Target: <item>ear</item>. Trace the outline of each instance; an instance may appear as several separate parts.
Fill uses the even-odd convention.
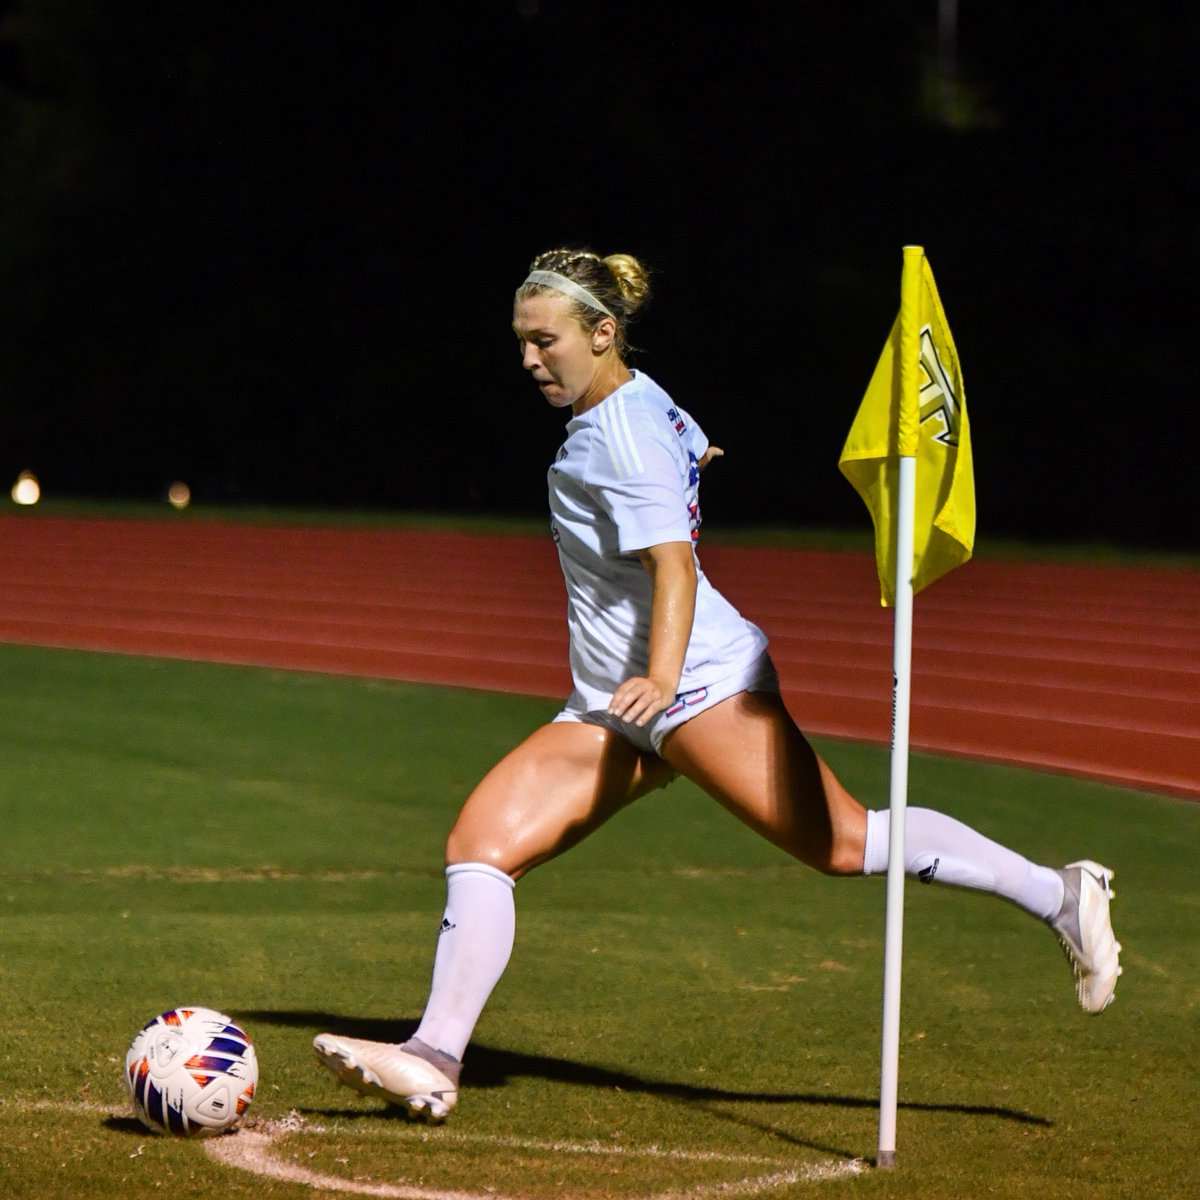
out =
[[[605,316],[593,330],[591,336],[592,354],[600,355],[605,353],[614,345],[617,332],[616,322],[613,318]]]

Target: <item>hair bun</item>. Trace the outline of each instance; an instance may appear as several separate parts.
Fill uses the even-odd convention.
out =
[[[626,310],[630,318],[642,307],[648,298],[650,290],[649,272],[638,259],[629,254],[617,253],[606,256],[603,261],[614,277],[626,303]]]

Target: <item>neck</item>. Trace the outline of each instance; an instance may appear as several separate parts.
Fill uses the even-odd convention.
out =
[[[630,381],[633,377],[631,372],[620,359],[615,359],[609,366],[598,372],[591,385],[585,393],[572,404],[572,413],[576,418],[598,405],[617,389]]]

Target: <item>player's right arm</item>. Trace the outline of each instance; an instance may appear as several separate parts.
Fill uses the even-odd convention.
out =
[[[611,714],[641,727],[675,700],[693,624],[697,583],[696,567],[691,542],[672,541],[658,544],[637,552],[652,581],[652,591],[647,674],[626,679],[615,691],[608,710]]]

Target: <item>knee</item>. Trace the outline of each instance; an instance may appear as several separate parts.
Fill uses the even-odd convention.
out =
[[[861,843],[855,845],[851,842],[843,842],[839,839],[831,846],[826,862],[815,864],[822,874],[837,877],[856,876],[863,874],[864,858],[864,849]]]
[[[447,867],[470,862],[481,863],[511,874],[505,854],[497,839],[482,837],[456,826],[448,836],[445,849],[445,859]]]
[[[866,825],[864,812],[861,819],[850,819],[841,821],[831,826],[828,839],[822,853],[812,865],[824,875],[839,877],[854,876],[863,874],[866,848]],[[859,813],[852,813],[853,818],[858,818]]]
[[[487,831],[456,826],[447,837],[445,852],[445,866],[453,866],[469,863],[483,864],[507,875],[515,881],[537,865],[536,861],[531,861],[518,842],[494,836]]]

